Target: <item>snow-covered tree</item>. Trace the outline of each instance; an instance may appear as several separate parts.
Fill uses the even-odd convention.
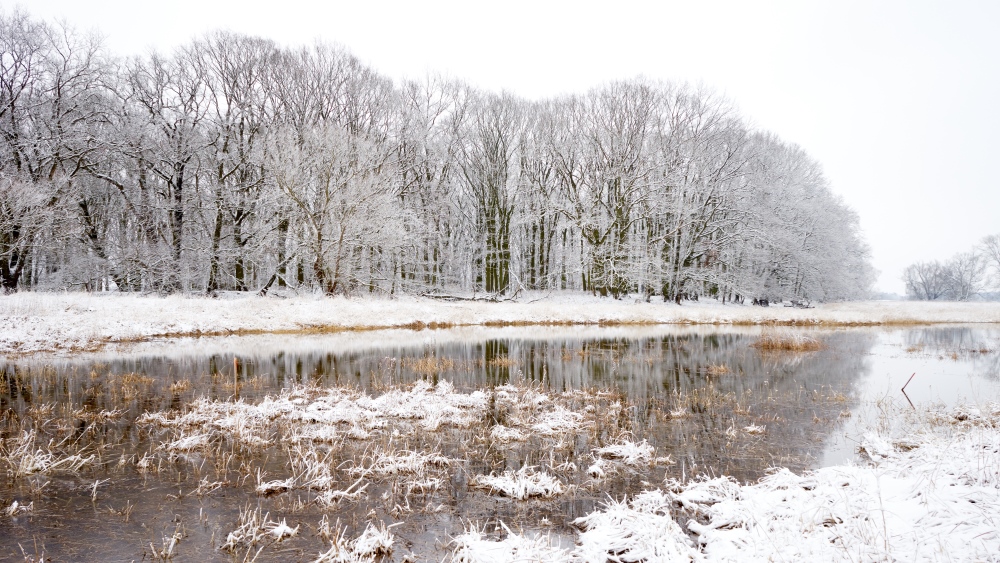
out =
[[[582,94],[529,102],[508,93],[494,94],[438,77],[395,84],[337,45],[283,48],[268,40],[226,32],[211,33],[172,52],[119,60],[104,56],[97,41],[15,12],[0,16],[0,278],[3,288],[116,288],[122,291],[268,290],[274,283],[305,291],[510,294],[522,290],[582,290],[618,298],[631,294],[679,301],[684,298],[834,300],[864,296],[873,278],[856,215],[832,192],[819,165],[802,150],[748,124],[730,102],[705,88],[639,80],[613,82]],[[986,240],[976,262],[958,258],[947,265],[950,292],[962,299],[977,293],[985,263],[1000,267]],[[911,270],[913,294],[940,295]]]

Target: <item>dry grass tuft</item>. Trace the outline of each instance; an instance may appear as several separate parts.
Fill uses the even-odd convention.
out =
[[[497,367],[508,368],[515,367],[518,361],[508,356],[498,356],[489,360],[488,365],[491,367]]]
[[[822,342],[814,338],[802,335],[777,332],[778,331],[764,331],[758,339],[751,346],[763,352],[809,352],[821,350],[825,347]]]
[[[706,369],[706,374],[709,376],[717,376],[726,374],[730,372],[728,366],[721,364],[715,364],[709,365]]]
[[[178,380],[170,384],[169,389],[170,393],[181,393],[190,389],[191,385],[191,381],[188,379],[184,379]]]
[[[417,359],[407,358],[403,359],[403,365],[408,368],[419,374],[426,375],[431,375],[436,374],[453,369],[456,363],[451,359],[428,356],[426,357]]]

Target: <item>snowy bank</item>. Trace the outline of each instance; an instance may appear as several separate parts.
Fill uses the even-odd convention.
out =
[[[92,350],[112,342],[130,342],[162,337],[239,334],[315,332],[385,328],[421,328],[547,324],[551,325],[738,324],[858,325],[941,323],[1000,323],[1000,303],[863,302],[823,304],[807,309],[724,304],[708,301],[678,305],[656,301],[616,300],[569,293],[530,296],[514,302],[446,301],[415,297],[385,298],[328,298],[319,296],[275,297],[263,298],[248,294],[229,294],[217,299],[199,296],[150,296],[79,293],[21,293],[0,297],[0,356],[58,350],[71,351]]]
[[[981,409],[959,409],[946,413],[931,411],[909,416],[904,430],[868,435],[861,446],[871,460],[868,464],[828,467],[798,476],[781,468],[754,485],[741,485],[726,477],[685,482],[668,481],[662,489],[643,492],[628,502],[611,501],[602,509],[574,522],[581,531],[573,549],[548,544],[545,537],[524,538],[509,530],[504,539],[488,539],[474,529],[454,541],[456,561],[491,563],[523,561],[526,553],[543,554],[550,561],[864,561],[1000,561],[1000,403]],[[896,421],[908,415],[898,412],[892,415]]]

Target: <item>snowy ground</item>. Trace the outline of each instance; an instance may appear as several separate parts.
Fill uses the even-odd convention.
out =
[[[412,297],[390,299],[305,296],[262,298],[245,294],[230,294],[218,299],[196,296],[145,296],[110,294],[25,292],[0,297],[0,356],[60,350],[71,352],[96,349],[108,343],[138,341],[161,336],[193,336],[211,334],[324,331],[401,327],[478,326],[513,324],[765,324],[769,323],[846,325],[928,323],[1000,323],[1000,303],[866,302],[823,304],[807,309],[776,306],[762,307],[721,304],[710,300],[680,305],[655,300],[650,303],[594,297],[584,294],[531,295],[516,302],[495,303],[466,301],[452,302]]]
[[[501,522],[498,530],[490,534],[476,521],[451,541],[452,561],[468,563],[513,563],[527,560],[578,563],[683,561],[1000,561],[1000,403],[987,403],[981,408],[913,409],[883,402],[860,446],[867,462],[828,467],[798,475],[779,468],[756,484],[741,484],[728,477],[701,477],[685,482],[668,479],[629,499],[609,500],[604,507],[572,522],[579,531],[572,545],[538,532],[520,532],[516,522]],[[255,405],[228,401],[198,401],[184,414],[172,412],[144,416],[142,423],[165,428],[174,433],[162,445],[165,450],[190,449],[191,432],[201,432],[207,442],[220,433],[247,445],[261,442],[254,432],[277,420],[294,421],[295,436],[282,442],[334,441],[347,425],[367,433],[408,419],[430,433],[443,426],[469,426],[479,419],[488,402],[482,390],[463,395],[444,382],[434,387],[421,381],[408,389],[394,389],[376,398],[346,390],[298,388]],[[469,485],[487,489],[493,494],[519,499],[558,496],[564,489],[559,477],[525,466],[521,470],[473,477]],[[523,432],[546,432],[555,425],[558,398],[533,390],[506,386],[497,389],[497,401],[512,409],[512,425]],[[417,484],[437,482],[428,472],[460,461],[418,452],[376,452],[352,474],[406,473]],[[323,490],[336,482],[318,458],[301,457],[299,474],[288,480],[260,482],[259,494],[277,494],[297,488]],[[647,443],[622,442],[595,451],[595,456],[632,464],[658,463]],[[249,526],[261,534],[285,528],[254,520]],[[362,494],[363,487],[356,492],[330,490],[318,496],[333,495],[331,505],[344,496]],[[578,414],[566,431],[573,432],[588,423]],[[384,530],[381,545],[392,546],[392,535]],[[375,561],[374,557],[328,560]]]
[[[670,481],[627,500],[608,502],[605,508],[575,521],[580,530],[574,548],[561,548],[546,537],[504,530],[501,537],[487,537],[475,528],[455,539],[455,559],[466,563],[494,563],[537,560],[575,562],[646,561],[1000,561],[1000,403],[981,409],[958,409],[948,412],[929,410],[920,413],[890,412],[861,445],[871,461],[865,464],[828,467],[799,476],[781,468],[756,484],[740,485],[729,478],[699,479],[686,483]],[[671,509],[680,510],[688,520],[671,518]]]

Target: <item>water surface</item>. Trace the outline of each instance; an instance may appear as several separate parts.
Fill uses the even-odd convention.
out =
[[[21,550],[66,560],[138,560],[149,557],[176,533],[180,559],[229,560],[255,556],[218,549],[236,525],[241,508],[252,507],[301,527],[299,536],[264,548],[257,560],[313,560],[330,545],[315,535],[320,518],[339,519],[351,538],[372,521],[395,525],[397,544],[391,559],[441,560],[448,552],[447,541],[472,522],[492,528],[501,520],[515,529],[543,531],[572,542],[571,521],[593,510],[610,495],[617,498],[662,484],[664,479],[725,474],[752,482],[777,465],[798,471],[854,459],[860,407],[877,399],[906,400],[899,390],[915,372],[906,394],[914,404],[973,402],[1000,397],[1000,328],[958,326],[904,329],[794,330],[823,342],[822,350],[805,353],[762,353],[752,347],[762,329],[709,327],[511,328],[416,331],[399,330],[300,337],[254,336],[151,342],[89,356],[33,358],[0,364],[0,434],[8,445],[28,429],[66,450],[94,454],[100,459],[77,473],[16,476],[9,466],[0,487],[0,505],[34,503],[32,512],[13,517],[0,514],[0,558],[22,561]],[[162,434],[134,422],[143,412],[182,412],[195,397],[254,402],[298,385],[351,387],[372,395],[419,380],[449,381],[465,393],[511,383],[553,393],[578,389],[601,390],[603,399],[573,403],[578,408],[619,409],[601,419],[611,421],[562,444],[540,439],[501,445],[484,442],[481,429],[448,429],[398,440],[389,434],[346,444],[337,454],[336,467],[359,460],[376,445],[436,450],[464,462],[447,472],[448,485],[434,492],[417,496],[400,493],[398,479],[372,480],[365,499],[323,509],[300,491],[265,497],[254,494],[254,469],[278,478],[288,475],[288,451],[278,446],[259,452],[231,451],[227,458],[208,451],[180,457],[162,454]],[[570,460],[580,469],[560,474],[570,491],[551,500],[515,501],[468,487],[471,477],[530,465],[542,468]],[[624,438],[647,441],[672,462],[621,470],[598,482],[585,473],[593,449]],[[159,460],[156,472],[137,470],[136,460],[146,456]],[[225,484],[208,493],[195,494],[202,479]],[[95,415],[104,410],[122,413],[110,421]]]

